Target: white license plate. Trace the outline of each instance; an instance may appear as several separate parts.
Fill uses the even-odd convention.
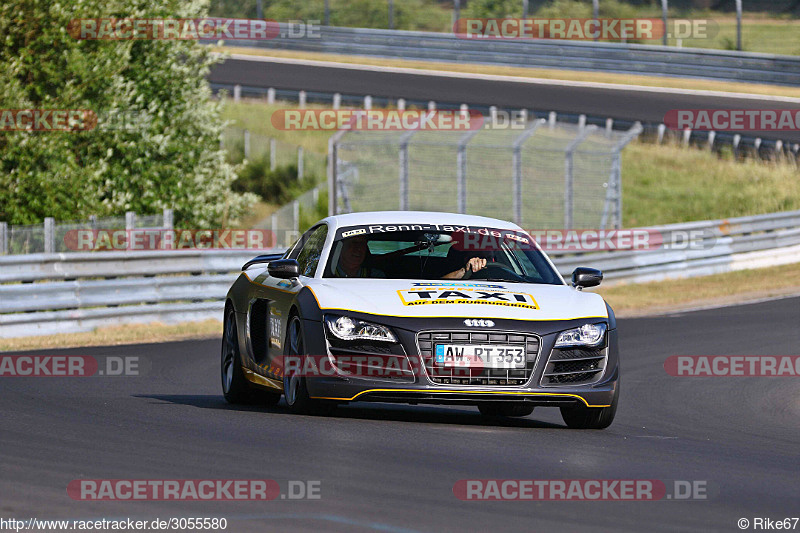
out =
[[[526,367],[525,347],[501,345],[480,345],[436,344],[435,349],[435,363],[440,366],[469,368],[473,367],[484,368],[517,369]]]

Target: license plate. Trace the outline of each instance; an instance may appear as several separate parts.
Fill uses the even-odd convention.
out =
[[[488,368],[515,369],[524,368],[526,364],[524,347],[499,345],[472,345],[438,344],[435,348],[435,362],[438,366],[473,368],[471,367]]]

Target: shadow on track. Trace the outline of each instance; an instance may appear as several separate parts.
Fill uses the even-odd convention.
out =
[[[479,414],[476,407],[460,406],[460,410],[431,406],[422,406],[383,404],[364,402],[356,406],[350,405],[340,406],[332,416],[318,418],[331,419],[352,419],[418,423],[465,425],[474,426],[520,428],[567,429],[567,426],[538,421],[527,417],[520,418],[486,417]],[[259,412],[296,417],[301,415],[291,414],[282,403],[277,406],[239,405],[228,404],[221,395],[134,395],[134,397],[156,400],[163,404],[185,405],[205,409],[246,412]]]

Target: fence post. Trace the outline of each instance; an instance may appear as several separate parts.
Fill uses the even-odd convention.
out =
[[[390,30],[394,30],[394,4],[393,0],[388,0],[388,25]]]
[[[661,0],[662,14],[663,31],[663,35],[662,44],[666,47],[668,43],[667,39],[668,33],[667,22],[668,24],[667,16],[668,18],[668,0]]]
[[[54,253],[55,249],[55,221],[53,217],[46,217],[44,220],[44,253]]]
[[[741,31],[742,23],[742,0],[735,0],[736,15],[737,23],[737,51],[741,51],[742,49]]]
[[[241,85],[237,84],[234,87],[234,101],[238,103],[241,99]]]
[[[363,102],[363,106],[365,110],[371,110],[372,108],[372,98],[370,95],[366,95],[364,98]]]
[[[174,227],[174,213],[173,209],[167,208],[163,208],[163,228],[171,231]]]
[[[409,141],[416,131],[412,130],[406,133],[401,137],[399,145],[399,210],[404,211],[409,209],[409,164],[408,149]]]
[[[270,138],[270,170],[275,171],[277,167],[276,151],[277,151],[276,141],[274,138]]]
[[[9,241],[8,233],[8,222],[0,222],[0,255],[4,255],[8,254],[8,239]]]
[[[249,130],[245,129],[244,132],[244,155],[245,159],[248,159],[250,155],[250,150],[251,146],[250,139],[250,134]]]
[[[334,93],[333,98],[333,108],[334,110],[338,110],[340,108],[341,104],[341,94],[337,92],[338,93]]]
[[[267,103],[270,104],[274,104],[275,102],[275,96],[276,92],[274,88],[270,87],[267,92]]]
[[[306,105],[306,91],[302,90],[298,92],[298,107],[301,109],[305,109]]]
[[[658,125],[657,130],[657,144],[662,144],[666,128],[665,124],[662,123]]]
[[[131,211],[127,211],[125,215],[126,225],[126,230],[130,231],[131,230],[135,229],[135,224],[136,216],[135,212]]]
[[[467,197],[466,177],[467,171],[466,148],[467,144],[480,130],[477,129],[466,133],[460,137],[457,149],[457,209],[458,213],[466,213]],[[462,112],[467,112],[465,108],[467,104],[462,104]]]
[[[573,186],[574,182],[573,169],[573,162],[574,152],[578,145],[590,134],[598,127],[591,125],[581,131],[569,144],[565,150],[564,215],[564,229],[571,229],[573,224]]]
[[[338,178],[337,174],[338,170],[338,142],[347,130],[339,130],[329,138],[328,145],[327,168],[328,198],[328,216],[337,214],[337,196]]]
[[[324,25],[329,27],[330,23],[330,7],[329,0],[325,0],[324,3]]]
[[[690,128],[685,128],[683,132],[683,146],[688,148],[689,144],[692,131]]]
[[[300,204],[298,200],[294,200],[292,203],[292,213],[293,225],[292,230],[297,234],[299,234],[299,230],[300,220],[299,210]]]
[[[397,109],[400,111],[404,111],[406,108],[406,100],[402,98],[401,98],[397,100]]]
[[[548,117],[548,124],[551,130],[555,127],[557,116],[556,112],[552,111],[550,111]]]
[[[716,133],[715,131],[710,131],[708,134],[708,149],[711,150],[713,149]]]
[[[519,225],[522,224],[522,172],[521,149],[522,145],[536,130],[546,120],[542,119],[534,122],[513,141],[512,162],[513,202],[513,211],[514,223]]]
[[[436,102],[432,100],[428,102],[428,111],[435,111],[436,109]]]
[[[583,130],[586,126],[586,118],[587,118],[585,114],[580,114],[582,115],[579,115],[578,125],[579,129]]]
[[[606,121],[606,135],[609,136],[612,134],[613,128],[613,119],[611,118],[607,118]]]
[[[297,170],[298,180],[302,180],[304,177],[304,152],[302,146],[298,146],[297,151]]]
[[[453,21],[453,25],[459,20],[460,16],[460,0],[454,0]]]

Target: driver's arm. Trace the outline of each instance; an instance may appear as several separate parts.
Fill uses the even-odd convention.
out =
[[[465,267],[449,273],[443,276],[443,279],[463,279],[469,271],[475,272],[481,270],[486,267],[487,261],[485,258],[473,257],[468,260]]]

